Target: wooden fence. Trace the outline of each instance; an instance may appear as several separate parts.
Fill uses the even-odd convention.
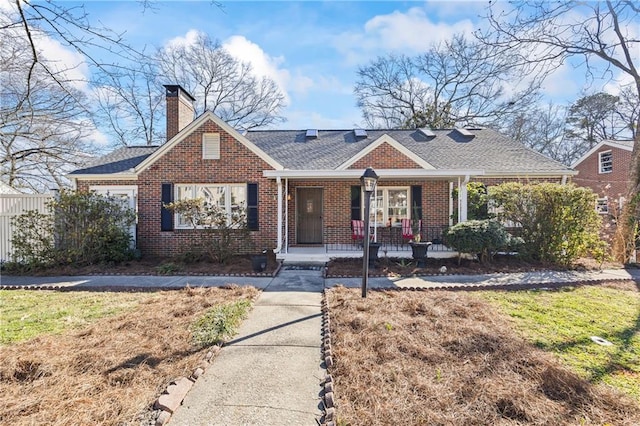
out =
[[[12,248],[11,243],[12,236],[14,231],[11,225],[11,218],[21,214],[29,210],[36,210],[42,213],[47,213],[46,204],[53,196],[49,194],[0,194],[0,262],[10,260]]]

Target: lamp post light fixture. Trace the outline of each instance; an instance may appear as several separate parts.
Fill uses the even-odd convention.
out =
[[[378,176],[372,168],[368,167],[364,172],[360,179],[362,189],[365,195],[364,210],[364,228],[365,232],[363,250],[363,267],[362,290],[362,298],[366,298],[367,292],[369,258],[370,230],[370,202],[372,193],[375,191]]]

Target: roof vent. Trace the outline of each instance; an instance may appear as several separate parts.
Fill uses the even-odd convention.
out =
[[[419,128],[416,130],[422,134],[427,137],[435,137],[435,133],[430,130],[431,129],[423,128]]]
[[[353,131],[355,136],[357,139],[362,138],[368,138],[367,131],[363,129],[354,129]]]
[[[460,134],[465,137],[474,137],[475,135],[466,129],[464,128],[456,128],[455,130]]]
[[[316,129],[310,129],[306,130],[306,138],[309,139],[314,139],[318,138],[318,130]]]

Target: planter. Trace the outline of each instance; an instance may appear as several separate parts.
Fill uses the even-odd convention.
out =
[[[378,254],[381,243],[374,242],[370,242],[369,245],[369,255],[368,259],[369,265],[370,267],[374,267],[375,262],[378,260]]]
[[[258,272],[262,272],[266,269],[267,263],[267,257],[266,252],[265,254],[255,255],[251,257],[253,271]]]
[[[417,267],[426,267],[427,249],[433,244],[430,242],[411,242],[410,245],[412,249],[412,255],[413,259],[417,261]]]

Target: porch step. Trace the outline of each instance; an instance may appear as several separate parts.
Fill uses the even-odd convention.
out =
[[[319,261],[307,261],[303,262],[299,261],[284,261],[282,269],[285,270],[299,270],[316,271],[320,271],[325,267],[325,262]]]

